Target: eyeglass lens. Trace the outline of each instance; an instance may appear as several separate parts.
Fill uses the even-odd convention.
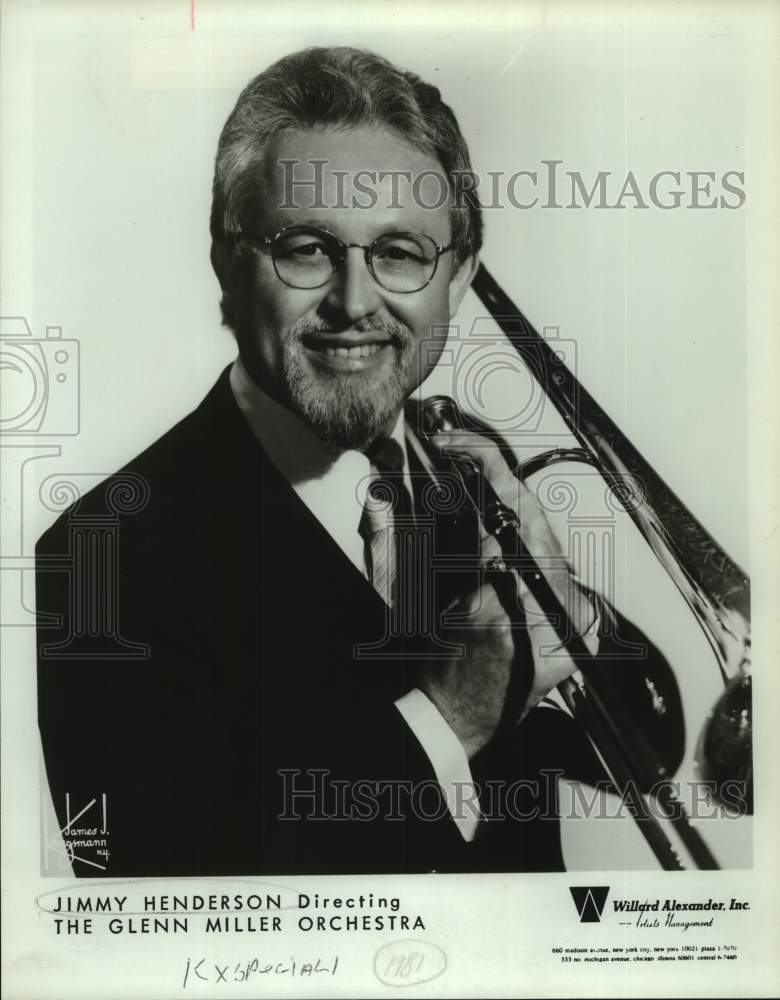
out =
[[[314,229],[297,228],[284,231],[275,238],[271,247],[275,266],[279,278],[290,286],[302,289],[318,288],[328,282],[344,259],[348,248],[331,234]],[[378,238],[369,248],[368,263],[377,282],[387,290],[401,292],[417,291],[429,283],[435,271],[438,257],[436,245],[432,239],[423,235],[400,233],[389,233]]]

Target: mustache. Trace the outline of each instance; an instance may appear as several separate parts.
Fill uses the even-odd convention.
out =
[[[305,317],[290,327],[289,336],[291,340],[299,341],[311,335],[343,334],[352,331],[362,334],[371,333],[383,334],[399,346],[403,346],[413,340],[413,333],[405,324],[389,319],[365,317],[349,325],[343,324],[335,325],[320,317]]]

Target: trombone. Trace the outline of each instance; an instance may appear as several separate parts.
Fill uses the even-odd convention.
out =
[[[515,473],[522,479],[558,461],[581,461],[597,469],[677,587],[705,633],[717,661],[725,689],[708,717],[696,750],[696,763],[702,778],[711,782],[716,797],[726,782],[740,781],[748,810],[752,812],[752,740],[749,579],[690,512],[587,391],[481,264],[472,287],[556,408],[580,447],[550,450],[523,463]],[[718,863],[666,779],[670,777],[644,734],[631,724],[623,706],[609,688],[592,682],[593,657],[570,627],[566,613],[520,538],[518,517],[498,499],[472,460],[457,459],[454,463],[470,497],[480,509],[487,530],[499,540],[506,564],[518,571],[556,629],[576,667],[575,674],[558,686],[563,698],[595,746],[620,793],[631,785],[652,786],[657,802],[700,869],[718,869]],[[665,871],[684,868],[669,838],[641,795],[633,796],[634,820]],[[437,396],[423,402],[423,421],[426,433],[461,427],[459,411],[450,398]]]

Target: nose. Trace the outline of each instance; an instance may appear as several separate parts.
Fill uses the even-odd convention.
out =
[[[328,303],[331,308],[340,311],[350,323],[354,323],[365,317],[373,314],[381,307],[382,301],[379,287],[372,276],[367,264],[365,252],[361,247],[352,246],[347,248],[345,257],[338,269],[328,295]]]

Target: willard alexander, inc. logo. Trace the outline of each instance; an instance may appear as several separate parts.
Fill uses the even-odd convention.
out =
[[[596,887],[570,887],[570,892],[581,922],[599,922],[604,908],[609,890],[609,887],[600,886]]]

